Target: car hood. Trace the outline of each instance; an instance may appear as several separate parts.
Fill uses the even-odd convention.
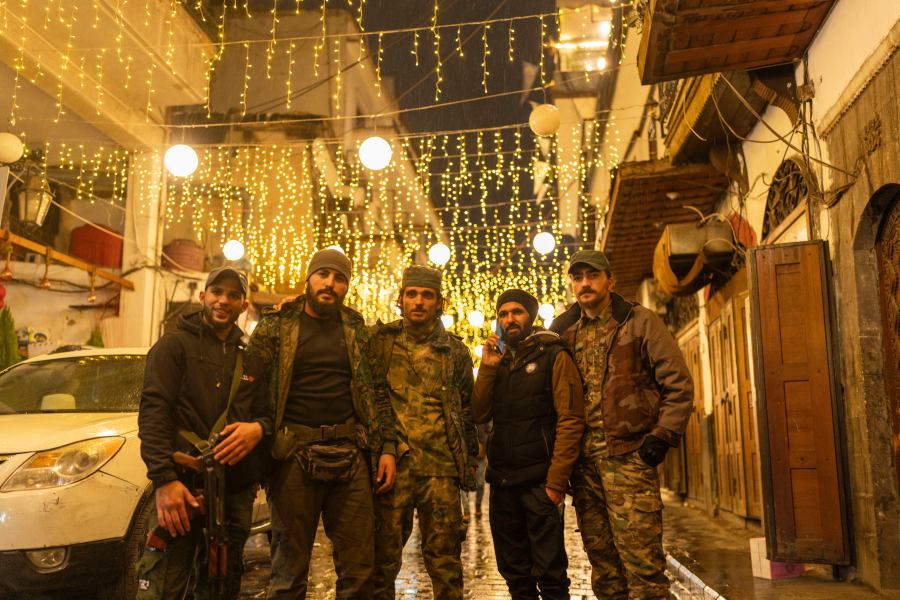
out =
[[[137,412],[131,413],[73,413],[0,415],[0,453],[9,454],[47,450],[79,441],[97,437],[123,435],[137,430]]]

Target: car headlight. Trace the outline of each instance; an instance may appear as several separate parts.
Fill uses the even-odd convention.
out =
[[[102,437],[79,442],[58,448],[37,453],[15,471],[0,488],[0,492],[5,492],[49,488],[71,484],[84,479],[96,471],[112,458],[125,442],[123,437]]]

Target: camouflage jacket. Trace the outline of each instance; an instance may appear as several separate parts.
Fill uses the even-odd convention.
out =
[[[395,454],[395,430],[389,396],[389,389],[382,363],[378,359],[371,344],[371,334],[361,315],[353,309],[344,306],[341,313],[342,325],[351,368],[351,391],[354,410],[358,426],[357,444],[370,454],[373,469],[377,468],[377,461],[381,454]],[[300,335],[300,316],[307,300],[302,295],[296,301],[286,304],[279,310],[267,310],[254,331],[247,350],[248,360],[253,376],[268,384],[270,413],[274,416],[275,431],[281,428],[290,387],[294,362]]]
[[[649,433],[676,447],[689,419],[692,409],[693,383],[682,354],[670,332],[658,316],[642,306],[627,301],[616,293],[612,293],[612,315],[606,329],[608,348],[601,384],[602,389],[601,410],[609,455],[613,456],[625,454],[639,448]],[[559,334],[574,352],[578,322],[582,315],[579,304],[575,303],[552,322],[551,330]]]
[[[441,368],[443,382],[439,389],[448,443],[456,465],[461,488],[468,490],[475,490],[475,484],[470,465],[478,452],[477,432],[471,415],[470,402],[474,382],[472,358],[467,348],[458,337],[446,331],[439,321],[428,340],[434,350],[443,357]],[[402,319],[386,324],[380,322],[374,327],[373,344],[377,349],[381,364],[386,371],[390,364],[395,340],[402,332]],[[398,456],[403,454],[403,449],[398,447]]]

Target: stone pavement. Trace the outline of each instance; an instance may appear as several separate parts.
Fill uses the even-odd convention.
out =
[[[481,519],[475,519],[473,506],[467,537],[463,545],[463,557],[465,597],[474,600],[509,599],[504,580],[497,571],[488,520],[486,495]],[[408,600],[432,597],[431,583],[422,561],[418,528],[414,526],[413,534],[404,551],[402,568],[397,581],[397,599]],[[570,589],[572,600],[580,600],[593,597],[590,588],[590,567],[576,528],[574,511],[569,504],[566,509],[566,542],[569,558],[569,576],[572,581]],[[249,540],[245,552],[246,569],[242,586],[241,598],[264,598],[269,574],[269,547],[265,535],[256,535]],[[334,598],[335,577],[331,555],[331,547],[320,525],[315,544],[310,572],[309,600],[329,600]],[[470,494],[471,501],[474,506],[474,494]],[[567,498],[568,505],[572,498]]]
[[[717,598],[709,589],[728,599],[793,600],[873,600],[898,596],[879,595],[859,585],[834,582],[829,568],[809,565],[807,574],[800,578],[773,582],[752,577],[748,539],[761,534],[708,517],[700,510],[682,505],[673,498],[664,496],[664,543],[671,558],[679,563],[708,586],[707,591],[674,582],[672,592],[680,600],[703,600]],[[487,515],[487,499],[481,519],[472,518],[463,548],[465,598],[484,600],[509,598],[504,581],[497,571]],[[404,551],[402,568],[397,581],[397,599],[408,600],[432,597],[430,581],[422,561],[417,526]],[[573,510],[569,504],[566,510],[566,542],[568,553],[572,600],[593,598],[590,586],[590,566],[581,544]],[[264,598],[270,570],[268,539],[262,534],[251,537],[245,551],[246,569],[242,586],[241,598]],[[309,600],[329,600],[334,598],[335,575],[331,555],[331,546],[320,527],[315,543],[310,574]]]

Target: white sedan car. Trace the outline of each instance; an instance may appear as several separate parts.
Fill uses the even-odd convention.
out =
[[[147,349],[94,349],[47,355],[24,361],[0,373],[0,598],[32,592],[70,591],[79,586],[95,588],[103,597],[133,598],[137,583],[133,567],[145,544],[152,492],[140,454],[137,415]],[[269,511],[261,491],[254,507],[254,532],[267,530]]]

